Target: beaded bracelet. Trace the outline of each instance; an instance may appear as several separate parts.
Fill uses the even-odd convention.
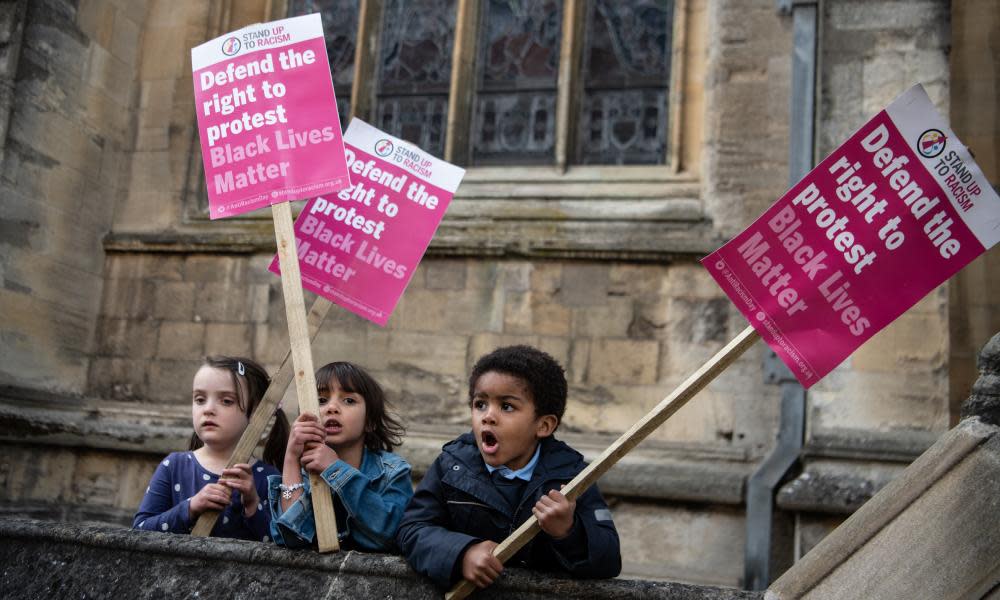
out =
[[[304,488],[304,483],[300,482],[289,486],[283,484],[279,484],[279,489],[281,492],[281,497],[287,500],[292,498],[292,493],[299,489]]]

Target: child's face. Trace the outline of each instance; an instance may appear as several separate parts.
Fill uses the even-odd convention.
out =
[[[487,464],[494,467],[505,465],[511,469],[516,470],[526,465],[533,455],[538,440],[551,434],[555,427],[556,419],[554,415],[536,415],[533,395],[524,380],[518,377],[489,370],[479,377],[474,386],[471,407],[473,430],[480,453]]]
[[[194,377],[192,395],[192,416],[194,430],[205,445],[214,449],[227,449],[235,446],[249,422],[244,410],[241,406],[238,391],[234,386],[232,375],[229,371],[204,365],[200,368]]]
[[[336,379],[331,379],[326,386],[318,389],[320,409],[320,421],[326,432],[326,443],[339,452],[346,448],[358,445],[363,445],[364,441],[366,414],[366,406],[364,397],[360,393],[344,391]]]

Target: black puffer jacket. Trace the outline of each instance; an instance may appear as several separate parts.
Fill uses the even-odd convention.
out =
[[[405,512],[397,534],[397,543],[415,570],[430,577],[439,587],[446,588],[461,577],[460,561],[466,548],[479,541],[492,540],[499,543],[532,515],[532,508],[542,495],[568,482],[585,467],[582,456],[566,444],[551,437],[542,439],[539,460],[513,514],[503,497],[493,484],[471,433],[466,433],[444,446],[442,453],[430,467]],[[621,569],[619,539],[606,504],[595,484],[577,499],[573,529],[567,538],[556,541],[542,531],[506,564],[545,570],[560,570],[581,578],[605,578],[617,576]]]

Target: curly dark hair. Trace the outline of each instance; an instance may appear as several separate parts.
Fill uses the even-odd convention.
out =
[[[336,381],[344,391],[359,394],[364,398],[366,413],[364,444],[370,451],[390,451],[401,444],[405,429],[399,420],[387,410],[390,406],[381,387],[369,373],[359,366],[349,362],[334,362],[323,366],[316,373],[317,388],[320,394],[327,392],[332,381]]]
[[[204,357],[202,366],[228,371],[237,392],[238,404],[249,420],[270,385],[270,378],[264,368],[258,363],[249,358],[217,355]],[[290,426],[284,413],[280,408],[275,411],[275,420],[266,440],[262,457],[264,462],[272,465],[280,470],[282,467]],[[204,444],[193,432],[189,445],[189,450],[196,450]]]
[[[498,348],[480,358],[472,369],[469,380],[469,399],[471,403],[477,381],[486,372],[496,372],[514,376],[524,381],[532,395],[536,416],[554,415],[560,423],[565,410],[567,397],[567,383],[562,366],[550,355],[536,348],[524,344]]]

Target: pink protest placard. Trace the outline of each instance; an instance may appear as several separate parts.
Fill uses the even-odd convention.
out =
[[[211,219],[229,217],[276,203],[333,193],[350,186],[343,150],[343,142],[320,16],[315,14],[245,27],[191,49],[195,102]]]
[[[422,257],[464,175],[464,170],[434,157],[406,142],[385,133],[355,117],[344,135],[346,161],[355,184],[336,195],[320,196],[308,202],[295,223],[295,236],[304,287],[379,325],[385,325]],[[269,266],[272,272],[281,274],[276,257]]]
[[[857,347],[1000,239],[1000,200],[968,153],[938,114],[921,86],[906,91],[856,132],[740,234],[701,261],[766,342],[777,353],[805,387],[809,387],[847,358]]]

